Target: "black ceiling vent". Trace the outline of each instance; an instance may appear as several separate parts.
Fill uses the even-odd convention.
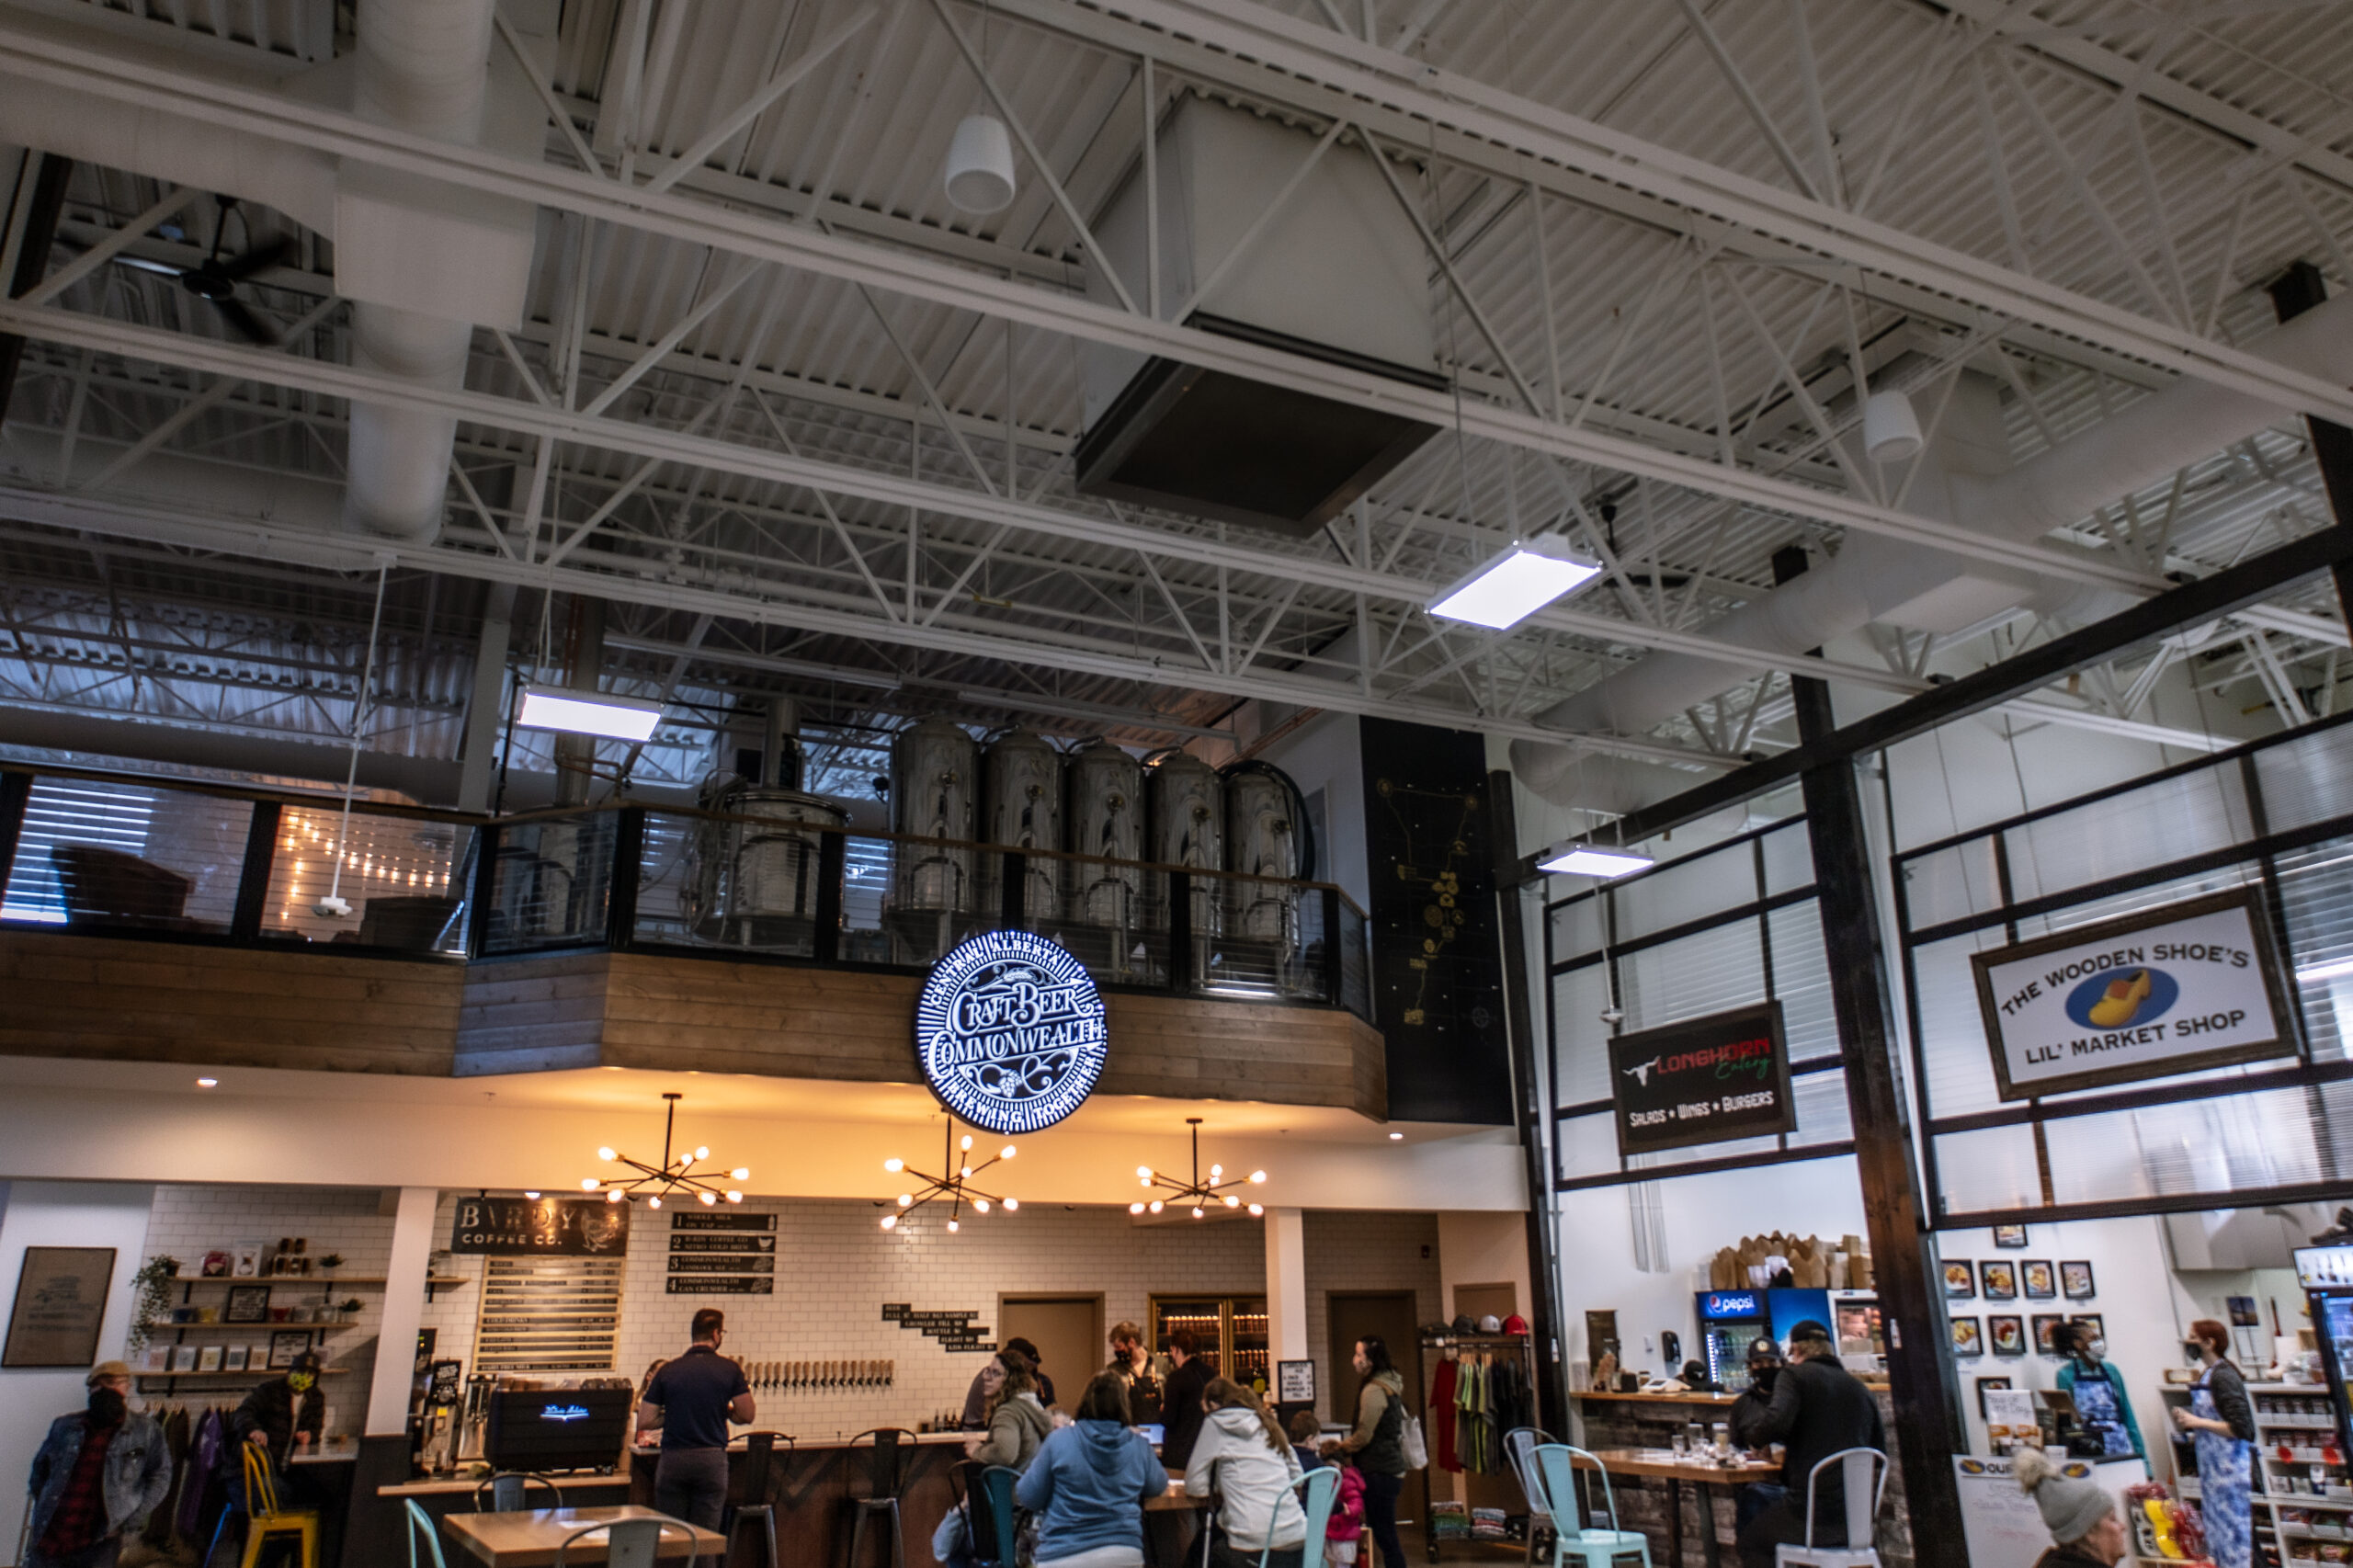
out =
[[[1309,131],[1211,100],[1187,96],[1165,115],[1156,134],[1156,214],[1139,167],[1097,215],[1095,234],[1120,282],[1097,267],[1087,275],[1088,297],[1114,305],[1156,303],[1161,318],[1417,388],[1441,392],[1433,325],[1430,264],[1415,225],[1369,151],[1349,140],[1325,144]],[[1437,425],[1375,404],[1289,390],[1240,375],[1094,343],[1081,354],[1086,426],[1074,454],[1079,491],[1298,536],[1315,532],[1438,432]],[[1147,247],[1157,237],[1158,267],[1147,267]]]
[[[1303,537],[1317,530],[1438,432],[1424,421],[1155,357],[1147,362],[1075,449],[1079,491]],[[1448,383],[1433,371],[1418,371],[1196,312],[1188,325],[1275,347],[1442,392]]]

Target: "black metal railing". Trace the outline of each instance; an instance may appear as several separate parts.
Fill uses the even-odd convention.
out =
[[[1102,985],[1341,1007],[1371,1017],[1364,913],[1332,884],[853,830],[834,822],[624,804],[494,817],[359,801],[346,814],[340,801],[207,784],[12,765],[0,769],[0,923],[240,945],[280,945],[453,961],[585,948],[648,949],[745,960],[921,970],[973,933],[1015,928],[1050,937],[1074,954]]]

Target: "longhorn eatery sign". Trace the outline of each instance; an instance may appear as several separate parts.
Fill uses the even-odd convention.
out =
[[[2170,1075],[2295,1053],[2294,1014],[2284,989],[2256,890],[2221,893],[1972,956],[1978,995],[2003,1101]]]
[[[915,1014],[915,1044],[926,1083],[951,1115],[980,1130],[1006,1136],[1036,1132],[1065,1119],[1088,1098],[1108,1060],[1106,1008],[1091,976],[1074,956],[1058,944],[1029,933],[1007,930],[981,933],[961,943],[937,962],[921,993]]]
[[[1768,1003],[1616,1037],[1608,1046],[1619,1146],[1622,1156],[1795,1131],[1796,1121],[1779,1004]]]

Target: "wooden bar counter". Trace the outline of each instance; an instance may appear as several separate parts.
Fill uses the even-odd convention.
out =
[[[781,1568],[891,1568],[888,1517],[869,1518],[860,1564],[847,1564],[850,1526],[847,1500],[872,1494],[870,1470],[873,1444],[851,1439],[850,1436],[798,1437],[790,1447],[779,1439],[770,1464],[766,1501],[775,1507]],[[932,1562],[931,1536],[954,1502],[949,1475],[964,1457],[962,1431],[915,1435],[899,1511],[905,1568],[924,1568]],[[652,1506],[658,1450],[648,1449],[632,1453],[628,1500]],[[730,1445],[731,1504],[757,1502],[748,1490],[747,1445],[740,1437]],[[748,1528],[730,1543],[729,1568],[758,1562],[760,1554]]]

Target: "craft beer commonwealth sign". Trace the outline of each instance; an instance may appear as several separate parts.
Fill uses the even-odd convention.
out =
[[[926,1081],[945,1108],[970,1125],[1003,1136],[1035,1132],[1066,1119],[1086,1101],[1100,1076],[1108,1052],[1105,1006],[1092,978],[1075,957],[1058,944],[1024,931],[994,931],[969,937],[937,962],[920,994],[915,1016],[916,1048]]]
[[[2293,1014],[2281,983],[2256,892],[2243,890],[2187,902],[1972,957],[2001,1099],[2011,1100],[2165,1076],[2294,1053]]]

